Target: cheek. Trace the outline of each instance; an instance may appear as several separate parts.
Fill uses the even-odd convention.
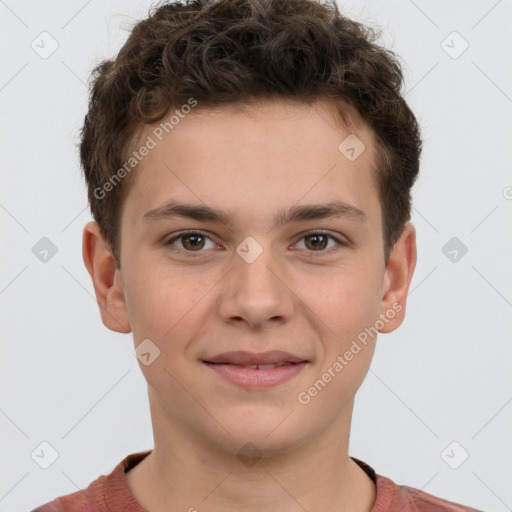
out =
[[[378,284],[376,279],[362,267],[341,268],[322,276],[318,275],[313,278],[309,276],[305,277],[302,288],[304,301],[311,310],[330,328],[328,331],[338,344],[345,344],[350,336],[355,336],[363,329],[373,324],[378,315],[379,309]]]
[[[130,308],[129,313],[135,347],[148,338],[157,347],[158,357],[150,366],[146,366],[140,361],[139,365],[149,383],[157,387],[164,382],[166,387],[174,387],[175,382],[169,381],[170,376],[164,369],[181,380],[179,376],[183,371],[183,359],[193,357],[194,340],[204,335],[205,319],[214,307],[215,293],[208,293],[219,280],[219,276],[213,275],[198,277],[196,269],[193,273],[183,269],[170,269],[165,265],[152,265],[152,271],[145,275],[141,273],[130,284]]]
[[[137,274],[130,282],[128,293],[129,315],[132,328],[134,348],[140,347],[139,366],[148,384],[156,390],[164,390],[167,397],[178,396],[182,390],[179,384],[182,360],[190,340],[196,336],[202,322],[198,317],[207,303],[207,297],[201,300],[204,293],[201,282],[194,283],[175,270],[171,273],[162,267],[153,265],[151,272]],[[149,364],[144,361],[142,352],[151,352]]]
[[[309,422],[313,425],[319,416],[332,421],[339,412],[339,406],[344,403],[347,407],[364,380],[370,366],[374,352],[376,339],[364,330],[373,325],[378,316],[378,286],[367,277],[354,271],[342,277],[332,278],[325,282],[329,285],[327,293],[318,292],[310,296],[311,304],[308,304],[322,320],[318,325],[326,324],[330,330],[322,328],[325,335],[320,340],[323,346],[323,353],[320,357],[316,377],[309,382],[309,387],[302,389],[302,404],[307,401],[304,411]]]
[[[168,340],[174,338],[175,331],[181,329],[182,324],[187,324],[193,316],[194,308],[203,295],[206,284],[194,279],[188,279],[185,273],[175,269],[171,272],[163,265],[157,265],[153,264],[149,266],[139,266],[137,272],[132,273],[127,292],[127,301],[128,311],[133,329],[134,339],[137,344],[144,338],[154,339],[157,344],[164,346]],[[146,272],[145,268],[152,268]]]

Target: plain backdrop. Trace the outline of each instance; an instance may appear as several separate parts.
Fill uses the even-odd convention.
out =
[[[349,453],[371,464],[377,472],[398,482],[484,511],[512,511],[512,175],[510,150],[512,137],[512,2],[508,0],[454,1],[356,0],[339,3],[345,14],[385,30],[380,42],[400,55],[406,78],[406,98],[421,124],[424,142],[420,179],[414,189],[413,222],[416,226],[419,257],[408,300],[406,320],[396,332],[380,336],[371,369],[357,395]],[[122,0],[23,1],[0,0],[0,84],[1,168],[0,207],[3,263],[0,267],[1,339],[0,376],[0,512],[27,511],[58,496],[82,489],[101,474],[108,474],[125,455],[153,447],[146,385],[134,356],[132,336],[110,332],[102,325],[91,281],[80,255],[82,228],[91,219],[76,146],[87,103],[87,81],[92,67],[102,59],[115,56],[133,23],[146,16],[150,1]],[[59,454],[51,466],[43,470],[33,454],[42,449]],[[38,249],[49,250],[46,262],[40,260]]]

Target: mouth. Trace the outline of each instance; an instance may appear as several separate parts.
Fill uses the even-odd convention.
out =
[[[299,363],[283,362],[279,363],[261,364],[243,365],[239,364],[229,363],[218,362],[218,363],[207,361],[202,361],[207,364],[216,365],[226,365],[233,366],[246,369],[269,370],[279,367],[291,365],[301,364]]]
[[[258,367],[261,369],[270,369],[273,367],[307,362],[306,359],[294,354],[278,350],[273,350],[264,352],[251,352],[243,351],[225,352],[204,360],[205,363],[218,364],[226,364],[244,367]],[[264,368],[268,366],[270,368]]]
[[[298,356],[283,351],[272,351],[261,353],[252,353],[239,351],[220,354],[202,361],[205,365],[213,370],[215,374],[230,382],[246,389],[265,388],[278,385],[296,376],[302,371],[309,361]]]

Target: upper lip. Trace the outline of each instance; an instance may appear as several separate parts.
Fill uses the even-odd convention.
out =
[[[223,363],[241,365],[257,365],[287,363],[297,363],[306,362],[305,359],[287,352],[276,350],[260,352],[259,353],[242,351],[226,352],[217,355],[211,358],[205,359],[204,362],[217,363]]]

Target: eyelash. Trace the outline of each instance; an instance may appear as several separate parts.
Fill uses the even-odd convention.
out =
[[[315,251],[305,249],[315,257],[330,255],[339,251],[343,247],[347,247],[348,243],[344,242],[331,234],[323,231],[310,231],[302,235],[296,243],[311,235],[324,235],[338,243],[340,247]],[[215,243],[207,234],[200,231],[186,231],[178,234],[169,239],[165,243],[166,246],[172,246],[173,243],[183,237],[193,235],[199,235],[206,238]],[[199,257],[205,250],[195,251],[188,251],[185,249],[174,248],[171,250],[176,250],[180,252],[184,252],[193,257]]]

